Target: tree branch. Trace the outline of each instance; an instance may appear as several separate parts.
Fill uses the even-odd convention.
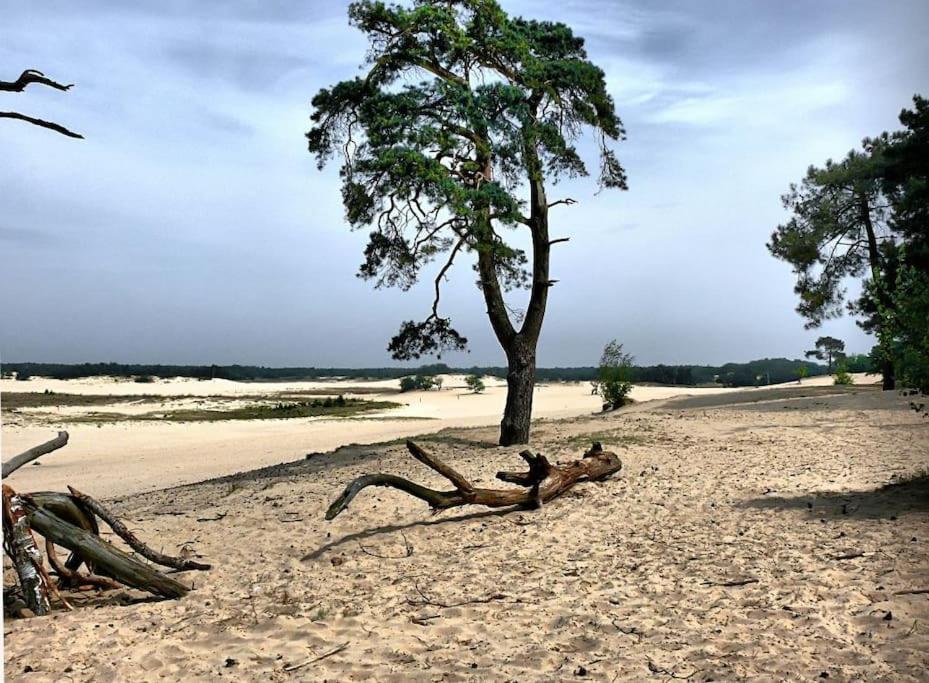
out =
[[[2,464],[2,476],[4,479],[26,464],[44,455],[52,452],[65,446],[68,442],[69,436],[66,431],[60,431],[57,437],[49,441],[34,447],[12,458],[8,461]]]
[[[84,139],[83,135],[74,132],[56,123],[28,116],[15,112],[0,112],[0,118],[9,118],[21,120],[32,124],[36,126],[46,128],[57,132],[68,137],[79,139]]]
[[[23,92],[27,86],[34,83],[44,85],[62,91],[66,91],[73,87],[73,84],[64,85],[46,77],[42,72],[32,69],[27,69],[18,77],[16,81],[0,81],[0,91],[13,92]]]

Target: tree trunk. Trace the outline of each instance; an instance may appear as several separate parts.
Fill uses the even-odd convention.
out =
[[[882,362],[882,389],[886,391],[895,389],[895,373],[893,361],[892,359],[884,359]]]
[[[507,397],[503,417],[501,423],[500,446],[529,443],[529,439],[536,368],[535,347],[529,349],[525,341],[517,339],[513,349],[508,351]]]

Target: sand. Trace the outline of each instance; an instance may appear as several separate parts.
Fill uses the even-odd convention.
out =
[[[114,397],[113,410],[128,415],[159,409],[159,405],[130,403],[142,395],[164,396],[168,408],[188,408],[198,401],[184,397],[275,395],[287,391],[344,392],[346,396],[403,403],[402,407],[349,419],[306,419],[173,423],[132,422],[87,425],[69,423],[69,418],[101,407],[52,409],[39,420],[32,411],[5,420],[0,431],[0,451],[4,460],[54,436],[59,428],[70,432],[69,446],[16,474],[16,486],[24,490],[62,490],[69,484],[102,497],[156,490],[298,459],[308,453],[328,450],[351,443],[364,444],[435,432],[450,427],[498,425],[505,401],[505,382],[487,377],[487,391],[477,396],[465,388],[462,376],[444,376],[444,390],[398,394],[398,380],[246,383],[217,380],[200,381],[180,378],[144,384],[110,378],[63,380],[38,378],[22,381],[0,380],[0,394],[52,391],[61,394],[93,394]],[[535,419],[553,419],[594,413],[600,409],[600,400],[591,394],[589,383],[551,383],[538,386],[534,400]],[[682,387],[635,386],[631,395],[638,402],[683,395],[708,395],[735,391],[723,388],[693,389]],[[831,383],[831,377],[805,379],[805,387]],[[858,382],[872,382],[873,377],[855,376]]]
[[[929,496],[926,482],[896,484],[929,464],[929,420],[916,415],[897,395],[868,388],[836,395],[803,387],[798,391],[724,393],[642,403],[612,414],[544,420],[533,431],[533,447],[558,459],[574,458],[592,438],[621,453],[625,469],[610,481],[584,484],[538,511],[494,512],[466,508],[431,515],[422,502],[391,490],[366,490],[333,523],[322,520],[327,505],[350,478],[373,471],[393,472],[436,487],[444,483],[408,456],[401,443],[345,447],[331,454],[190,486],[126,496],[110,502],[138,534],[169,551],[185,544],[215,564],[213,571],[180,574],[196,590],[179,601],[117,603],[112,594],[79,598],[80,609],[43,618],[6,620],[6,680],[57,681],[253,680],[258,681],[375,680],[393,681],[716,680],[926,681],[929,664],[929,594],[897,594],[929,587]],[[519,467],[518,448],[493,448],[494,428],[448,429],[420,441],[477,482],[490,485],[495,471]]]

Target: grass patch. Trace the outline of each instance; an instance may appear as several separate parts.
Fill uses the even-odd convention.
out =
[[[270,420],[315,417],[350,417],[362,413],[399,407],[398,403],[386,401],[370,401],[359,399],[345,399],[340,397],[335,399],[329,398],[303,402],[284,402],[273,404],[259,404],[226,409],[182,409],[160,412],[152,412],[139,415],[128,415],[110,412],[94,412],[68,418],[69,423],[96,423],[137,421],[150,422],[207,422],[237,420]]]
[[[180,400],[195,397],[189,396],[129,395],[70,394],[50,392],[6,392],[2,397],[1,403],[4,411],[25,408],[86,407],[133,403],[162,403],[173,400]]]

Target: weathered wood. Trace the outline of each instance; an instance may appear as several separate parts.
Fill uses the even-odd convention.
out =
[[[30,500],[40,507],[45,508],[63,520],[95,535],[99,535],[99,528],[94,514],[72,496],[61,492],[33,492],[29,494]],[[65,563],[65,569],[70,572],[76,572],[86,560],[78,553],[72,551]],[[94,568],[91,563],[87,563],[89,572],[94,573]]]
[[[64,521],[51,512],[30,501],[27,495],[21,496],[28,512],[28,523],[36,531],[48,540],[81,555],[102,572],[122,583],[134,587],[168,598],[178,598],[187,594],[189,588],[177,581],[164,575],[90,532]]]
[[[117,535],[125,541],[134,550],[147,559],[157,564],[181,570],[210,570],[210,565],[197,562],[193,560],[165,555],[150,548],[141,541],[112,513],[96,500],[68,485],[71,495],[81,504],[105,521]]]
[[[26,464],[36,459],[53,451],[61,448],[68,443],[69,436],[66,431],[60,431],[57,437],[49,441],[34,447],[12,458],[8,461],[2,464],[2,477],[5,478]]]
[[[91,586],[106,589],[118,589],[122,586],[112,579],[92,574],[82,574],[69,568],[66,563],[62,564],[57,555],[55,544],[46,538],[46,554],[52,567],[58,576],[59,587],[66,586],[76,588],[84,586]]]
[[[43,568],[41,555],[30,530],[27,512],[22,497],[7,485],[2,485],[2,519],[4,548],[11,560],[17,574],[26,604],[37,617],[48,614],[50,610],[49,589],[48,577]]]
[[[407,446],[413,456],[451,481],[457,487],[452,491],[437,491],[420,485],[398,476],[380,473],[361,476],[350,482],[340,496],[331,504],[326,513],[326,520],[332,520],[343,511],[360,491],[369,486],[394,487],[426,502],[436,511],[471,504],[495,508],[517,506],[537,506],[559,496],[581,480],[601,480],[619,471],[623,465],[615,453],[604,451],[597,442],[584,455],[582,459],[565,465],[553,465],[543,456],[524,451],[520,454],[531,467],[527,473],[499,472],[496,478],[521,485],[524,489],[487,489],[474,487],[470,481],[411,441],[407,441]]]

